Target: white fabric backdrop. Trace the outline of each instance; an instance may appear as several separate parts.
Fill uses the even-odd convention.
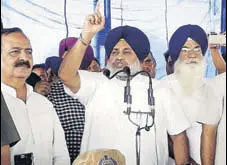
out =
[[[121,25],[128,25],[135,26],[143,30],[149,37],[151,44],[151,49],[157,61],[157,78],[160,78],[165,75],[165,63],[163,55],[167,48],[167,38],[169,39],[174,31],[180,26],[186,24],[197,24],[203,27],[208,32],[214,31],[216,32],[220,32],[221,10],[221,0],[112,0],[111,2],[112,28]],[[58,56],[58,45],[60,40],[66,36],[66,30],[64,22],[64,0],[1,0],[1,16],[3,21],[4,27],[12,27],[17,26],[23,29],[30,39],[34,50],[34,63],[43,63],[47,56]],[[79,36],[83,22],[85,16],[93,11],[93,0],[67,0],[67,15],[69,26],[69,36]],[[208,62],[208,67],[207,76],[212,76],[215,72],[209,53],[206,58]],[[104,55],[102,52],[102,59]]]

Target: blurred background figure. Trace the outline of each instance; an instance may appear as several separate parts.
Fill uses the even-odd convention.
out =
[[[148,72],[150,74],[151,78],[155,78],[156,74],[156,61],[153,56],[152,52],[150,52],[146,58],[145,58],[141,64],[143,70]],[[147,75],[143,73],[141,73],[144,75]]]
[[[62,58],[55,56],[51,56],[53,57],[48,57],[45,62],[45,69],[47,73],[47,78],[49,83],[53,83],[54,81],[59,79],[58,75],[58,71],[62,61]]]
[[[37,74],[41,79],[42,80],[48,81],[48,78],[45,65],[44,63],[40,64],[35,64],[32,68],[32,72]]]
[[[100,69],[100,65],[96,58],[95,60],[93,49],[90,45],[89,45],[87,49],[84,57],[80,66],[80,70],[85,70],[98,72]],[[66,55],[67,55],[69,51],[74,45],[78,40],[78,38],[74,37],[69,37],[69,38],[61,40],[59,47],[59,58],[60,56],[63,60]]]
[[[32,71],[30,75],[26,80],[26,81],[29,85],[33,86],[34,91],[44,96],[47,96],[48,92],[49,94],[50,87],[50,83],[48,79],[48,74],[47,76],[46,68],[45,64],[37,64],[32,67]]]
[[[80,153],[81,141],[83,135],[85,118],[85,107],[79,100],[72,97],[66,93],[65,93],[63,81],[58,77],[58,71],[62,61],[67,55],[70,50],[77,41],[78,39],[74,37],[72,37],[65,39],[61,40],[59,44],[59,57],[49,57],[46,61],[46,69],[48,73],[48,79],[52,82],[50,91],[48,95],[48,98],[53,104],[60,120],[64,130],[68,149],[72,163],[78,155]],[[99,65],[96,64],[96,62],[92,62],[95,60],[93,53],[93,50],[91,46],[89,46],[86,52],[86,54],[80,66],[80,69],[85,70],[89,70],[88,68],[90,67],[90,71],[99,71]]]
[[[91,72],[101,72],[102,70],[100,66],[100,65],[99,61],[95,58],[94,58],[89,66],[87,70]]]

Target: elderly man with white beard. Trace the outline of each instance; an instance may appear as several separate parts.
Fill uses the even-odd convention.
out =
[[[216,142],[216,136],[217,126],[220,119],[220,115],[217,104],[217,100],[215,96],[215,92],[211,85],[209,85],[204,77],[204,75],[206,68],[206,64],[203,56],[204,56],[207,50],[208,45],[207,36],[204,30],[200,27],[196,25],[184,25],[176,30],[171,39],[169,43],[169,48],[167,52],[170,56],[169,59],[174,65],[174,73],[168,76],[163,79],[164,84],[168,85],[172,90],[173,94],[178,98],[179,103],[182,107],[184,112],[191,123],[191,127],[186,131],[189,141],[190,155],[194,161],[199,164],[206,165],[214,165]]]
[[[185,131],[190,125],[182,111],[168,89],[163,87],[159,89],[157,83],[153,81],[153,89],[155,100],[155,117],[140,113],[138,112],[150,112],[151,108],[148,104],[147,100],[148,78],[145,76],[139,75],[131,80],[131,90],[132,100],[131,109],[139,113],[131,113],[130,116],[124,113],[128,105],[124,103],[124,89],[126,82],[127,75],[123,73],[109,81],[102,73],[96,73],[79,70],[80,65],[87,47],[93,36],[104,27],[105,19],[99,12],[99,2],[95,13],[87,17],[84,24],[80,39],[72,48],[61,64],[59,71],[59,76],[64,82],[64,88],[67,93],[75,98],[78,98],[86,106],[85,115],[85,125],[82,143],[81,152],[102,148],[113,149],[117,149],[125,156],[127,165],[135,165],[141,163],[141,165],[168,165],[168,159],[167,131],[170,134],[174,144],[174,151],[176,155],[176,164],[182,165],[187,163],[189,159],[188,143],[185,133]],[[150,45],[147,36],[140,30],[134,27],[128,26],[121,26],[110,31],[107,37],[105,45],[106,55],[109,57],[107,67],[111,70],[111,74],[123,69],[126,66],[130,67],[132,74],[141,70],[140,63],[150,51]],[[155,125],[149,129],[140,131],[141,134],[138,133],[141,128],[152,124],[154,118]],[[103,160],[110,161],[114,161],[106,156]],[[133,120],[138,126],[133,125],[129,119]],[[104,164],[103,161],[98,164]]]

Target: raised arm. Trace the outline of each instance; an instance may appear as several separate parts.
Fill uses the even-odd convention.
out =
[[[218,74],[220,74],[226,72],[226,63],[222,56],[220,51],[216,45],[210,45],[210,49],[213,61],[214,64],[218,72]]]
[[[223,46],[226,47],[225,43],[224,45],[215,45],[209,44],[209,46],[211,53],[213,61],[214,64],[218,72],[218,74],[220,74],[226,72],[226,63],[222,56],[222,55],[219,49],[219,46]],[[222,34],[226,36],[226,32],[225,32]]]
[[[80,88],[80,77],[78,73],[78,70],[82,61],[83,57],[90,42],[95,35],[97,33],[101,30],[103,29],[105,22],[105,17],[101,15],[100,10],[100,1],[98,1],[95,11],[92,15],[87,16],[84,22],[84,23],[80,39],[76,43],[65,57],[60,67],[59,72],[59,77],[63,80],[65,85],[70,88],[72,92],[76,93]]]

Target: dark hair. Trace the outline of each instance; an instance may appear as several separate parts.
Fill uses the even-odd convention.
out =
[[[153,54],[150,50],[150,54],[152,58],[156,65],[156,60],[153,55]]]
[[[100,63],[97,58],[92,59],[95,60],[100,66]]]
[[[8,35],[9,34],[18,32],[24,34],[22,30],[20,28],[16,27],[12,28],[5,28],[1,29],[1,36],[4,35]]]
[[[2,20],[1,18],[1,31],[3,29],[3,25]]]
[[[164,53],[165,61],[168,62],[168,60],[169,56],[170,56],[168,52],[166,52]]]
[[[46,65],[43,63],[41,64],[37,64],[33,65],[32,70],[33,70],[37,68],[41,68],[46,69]]]

